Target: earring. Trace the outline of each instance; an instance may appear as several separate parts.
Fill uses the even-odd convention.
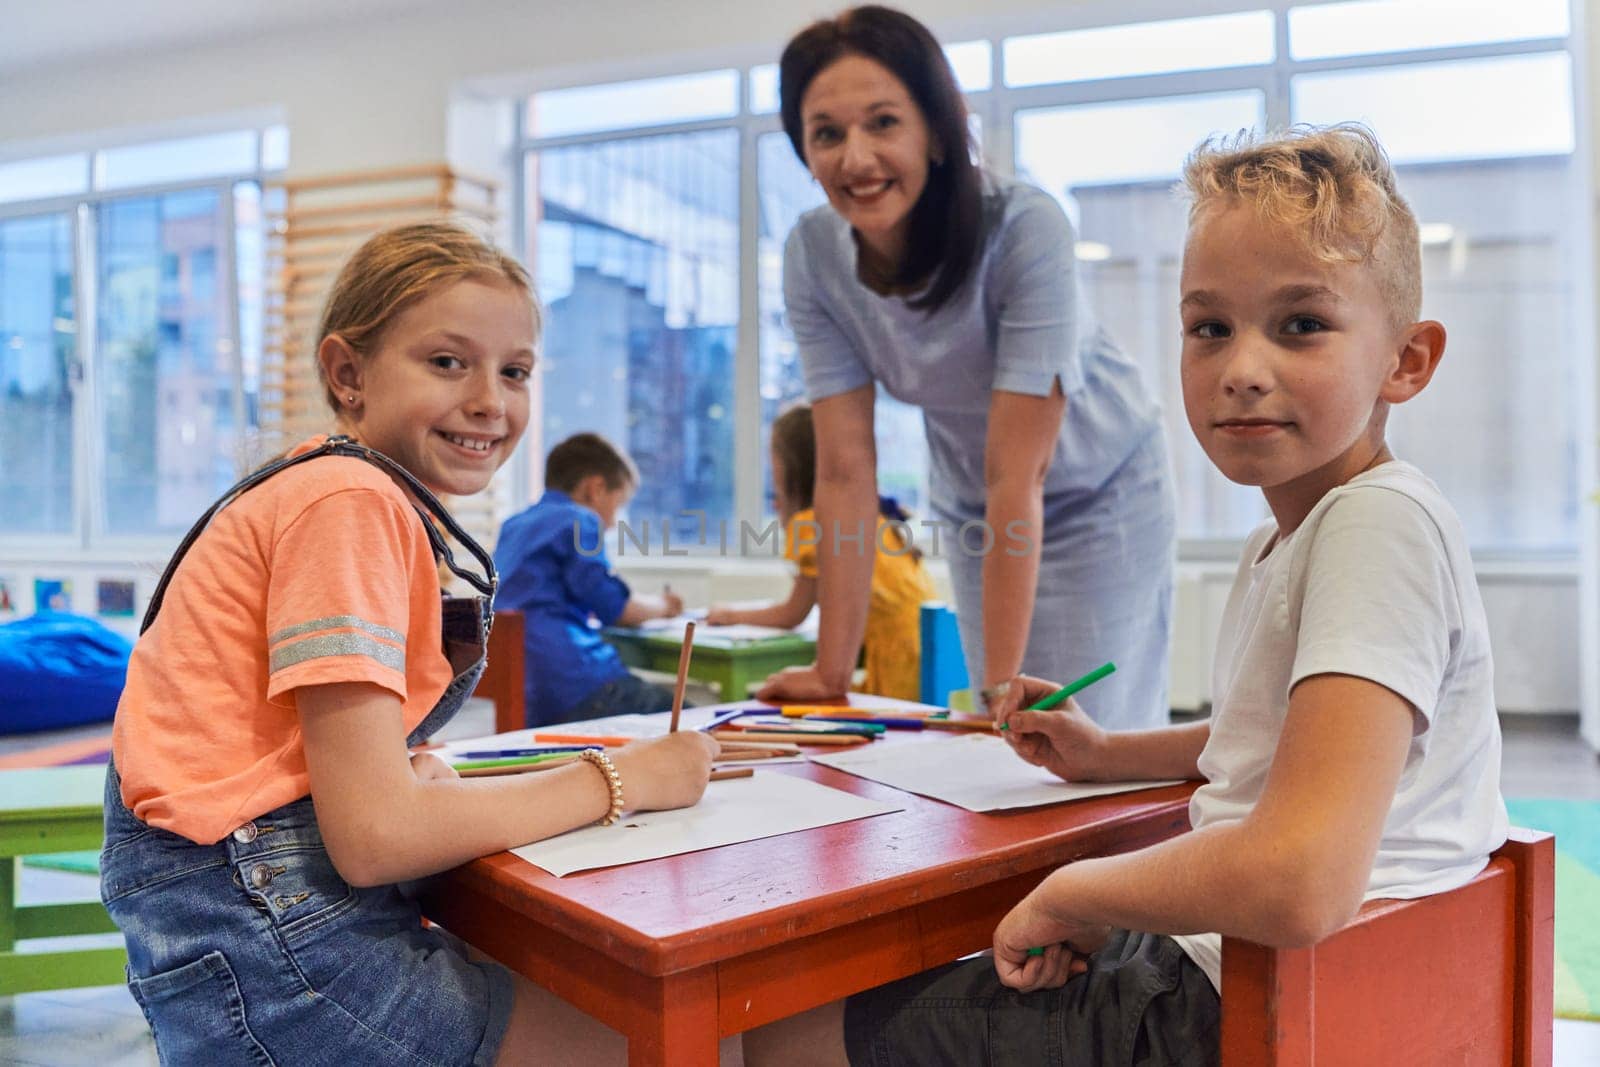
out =
[[[348,398],[348,403],[353,405],[357,402],[357,398],[356,394],[350,394]]]

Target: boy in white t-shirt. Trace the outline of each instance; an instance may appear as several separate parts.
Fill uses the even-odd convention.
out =
[[[1057,687],[1023,677],[997,708],[1019,755],[1070,780],[1204,777],[1191,805],[1193,832],[1134,853],[1074,862],[1052,873],[996,929],[993,960],[966,961],[881,987],[746,1036],[749,1062],[876,1062],[1211,1063],[1217,1058],[1221,933],[1284,948],[1312,944],[1342,928],[1368,898],[1416,898],[1463,885],[1507,836],[1487,626],[1459,518],[1429,479],[1391,454],[1383,436],[1389,409],[1426,387],[1446,347],[1443,325],[1422,320],[1418,229],[1381,147],[1364,127],[1342,126],[1201,146],[1184,174],[1193,199],[1181,278],[1182,386],[1190,425],[1208,456],[1231,481],[1261,486],[1273,518],[1249,537],[1221,626],[1210,720],[1148,731],[1108,734],[1071,703],[1065,712],[1014,711]]]

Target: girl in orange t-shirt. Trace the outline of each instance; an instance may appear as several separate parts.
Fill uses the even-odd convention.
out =
[[[892,499],[880,498],[880,511],[874,536],[875,554],[864,641],[865,676],[859,691],[907,700],[920,700],[920,605],[936,597],[934,585],[904,525],[908,517]],[[787,600],[762,607],[742,609],[713,605],[706,615],[710,625],[748,624],[792,628],[802,623],[817,601],[818,583],[817,546],[821,537],[813,506],[816,445],[810,405],[800,403],[780,414],[773,422],[770,459],[777,512],[785,525],[784,554],[798,569]]]
[[[490,557],[458,528],[432,494],[476,494],[511,454],[526,425],[539,315],[526,271],[465,229],[431,222],[389,230],[364,243],[338,275],[323,314],[315,356],[336,432],[306,442],[228,491],[186,537],[153,596],[115,720],[101,894],[128,943],[130,987],[150,1020],[162,1062],[493,1062],[530,1056],[620,1058],[623,1038],[423,922],[405,883],[485,855],[616,817],[622,808],[663,809],[696,804],[705,788],[716,744],[699,732],[674,733],[538,774],[465,780],[435,755],[407,753],[439,728],[469,696],[481,671],[495,578]],[[484,596],[440,599],[437,558]],[[459,566],[429,515],[477,559],[481,575]]]

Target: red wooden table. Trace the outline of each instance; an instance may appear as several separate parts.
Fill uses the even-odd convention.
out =
[[[1186,831],[1193,783],[998,814],[977,814],[814,764],[792,764],[759,771],[800,775],[849,792],[902,805],[899,812],[716,849],[557,878],[505,852],[452,871],[434,884],[425,902],[426,914],[465,940],[627,1036],[631,1064],[715,1064],[719,1039],[988,947],[999,918],[1051,870],[1075,859],[1132,850]]]

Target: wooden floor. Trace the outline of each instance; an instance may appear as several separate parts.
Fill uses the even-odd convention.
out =
[[[102,988],[0,997],[0,1064],[96,1066],[156,1065],[157,1059],[142,1015],[125,987]],[[1502,720],[1505,743],[1502,789],[1508,797],[1600,798],[1600,758],[1578,739],[1576,717],[1550,716],[1507,716]],[[1555,1067],[1589,1067],[1600,1062],[1600,1024],[1556,1020]],[[22,899],[33,901],[80,899],[96,894],[93,877],[25,868],[21,884]],[[485,703],[470,704],[446,732],[446,736],[467,737],[492,732],[492,709]],[[54,735],[0,740],[0,754],[84,736],[82,729]]]

